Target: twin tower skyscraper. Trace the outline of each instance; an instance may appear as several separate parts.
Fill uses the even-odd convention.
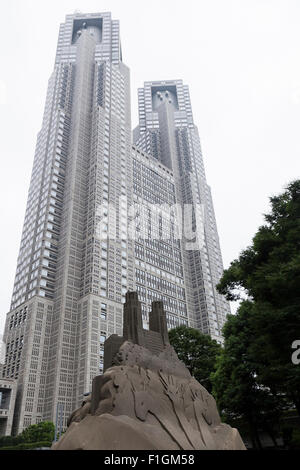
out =
[[[182,324],[199,329],[218,341],[222,341],[221,330],[230,306],[215,288],[223,272],[222,261],[210,189],[206,181],[198,132],[194,123],[188,87],[179,80],[146,82],[139,92],[139,124],[132,134],[130,106],[130,80],[128,67],[123,63],[118,21],[112,19],[110,13],[81,14],[67,15],[60,28],[54,69],[49,81],[42,126],[38,135],[10,311],[7,315],[5,330],[6,354],[3,377],[17,379],[17,394],[13,429],[14,433],[20,432],[29,425],[48,420],[55,422],[58,410],[63,410],[64,427],[69,414],[81,403],[83,394],[90,390],[93,377],[103,372],[103,342],[113,333],[122,334],[123,302],[127,291],[137,291],[141,302],[145,328],[152,300],[163,300],[169,329]]]

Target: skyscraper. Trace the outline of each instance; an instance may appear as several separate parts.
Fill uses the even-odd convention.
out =
[[[139,125],[133,132],[135,145],[152,155],[172,171],[174,182],[174,198],[181,208],[192,208],[192,233],[196,233],[195,244],[191,244],[191,240],[182,239],[179,247],[183,273],[186,304],[190,326],[198,328],[205,333],[210,334],[213,339],[220,340],[222,328],[227,314],[230,310],[228,303],[216,290],[216,286],[223,272],[223,266],[210,187],[207,185],[198,130],[194,124],[188,86],[184,85],[181,80],[145,82],[144,87],[138,90],[139,106]],[[183,214],[183,223],[186,227],[186,218]]]
[[[123,62],[119,34],[119,22],[111,19],[111,13],[81,14],[68,15],[60,28],[54,69],[49,81],[42,127],[38,135],[10,311],[7,316],[4,336],[7,348],[3,377],[18,379],[14,425],[14,432],[20,432],[29,425],[45,420],[56,421],[58,410],[63,410],[64,427],[69,414],[81,403],[83,394],[89,391],[93,377],[103,371],[103,343],[111,333],[122,334],[122,304],[127,290],[137,290],[142,304],[144,324],[147,324],[149,308],[153,299],[164,300],[169,327],[186,324],[199,328],[221,341],[220,331],[229,306],[216,292],[215,285],[222,272],[222,263],[210,192],[206,183],[198,135],[193,122],[187,87],[180,81],[146,83],[144,89],[139,90],[139,128],[134,131],[134,146],[131,131],[129,70]],[[192,227],[200,243],[192,249],[176,233],[181,224],[177,206],[191,208]],[[199,231],[196,224],[198,210],[203,216],[203,227]],[[165,216],[169,223],[167,229],[163,222]],[[162,207],[158,215],[152,209]],[[177,207],[168,214],[168,206]]]

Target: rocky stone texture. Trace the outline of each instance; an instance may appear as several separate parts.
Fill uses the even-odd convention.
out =
[[[51,449],[57,450],[226,450],[245,450],[244,445],[237,430],[221,422],[214,398],[190,374],[187,368],[178,358],[173,348],[169,343],[165,314],[161,302],[154,302],[149,317],[150,330],[143,330],[140,304],[136,293],[130,292],[126,294],[126,302],[124,306],[124,323],[123,338],[113,334],[104,344],[105,371],[103,375],[94,378],[92,392],[83,402],[81,408],[73,412],[69,419],[67,431]]]
[[[126,341],[121,347],[115,359],[116,365],[107,370],[104,374],[94,379],[92,393],[84,402],[82,407],[74,412],[70,418],[68,430],[52,448],[60,450],[92,449],[105,450],[165,450],[246,449],[237,430],[221,422],[214,399],[190,374],[183,364],[179,361],[173,348],[169,345],[157,356],[153,356],[149,351],[142,347]]]

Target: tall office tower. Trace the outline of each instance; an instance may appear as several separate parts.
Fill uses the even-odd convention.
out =
[[[80,404],[84,393],[89,391],[93,377],[101,372],[103,365],[103,340],[112,333],[122,333],[122,299],[128,289],[134,289],[134,243],[126,238],[127,208],[119,206],[119,196],[127,197],[128,205],[132,199],[132,179],[130,93],[129,70],[122,61],[118,21],[112,20],[110,13],[91,14],[66,15],[66,21],[60,27],[54,70],[49,81],[42,127],[38,135],[10,312],[6,316],[5,339],[7,347],[6,361],[3,372],[4,377],[18,378],[14,432],[20,432],[29,425],[44,420],[57,421],[57,410],[63,410],[63,427],[71,412]],[[108,204],[116,205],[115,222],[117,237],[108,240],[97,235],[99,231],[104,232],[109,224]]]
[[[138,292],[141,303],[143,320],[146,328],[149,320],[148,316],[153,300],[162,300],[166,314],[168,328],[189,324],[184,281],[183,258],[182,259],[180,240],[177,236],[180,229],[176,210],[172,210],[176,205],[175,182],[172,170],[158,161],[150,154],[144,153],[140,148],[133,146],[132,152],[133,164],[133,201],[136,208],[136,223],[134,224],[135,270],[136,291]]]
[[[139,126],[133,131],[133,138],[137,147],[152,155],[162,164],[173,173],[174,199],[182,210],[183,227],[186,228],[190,222],[191,232],[182,235],[177,247],[178,259],[182,260],[182,265],[187,313],[189,325],[211,335],[212,338],[220,342],[221,338],[221,332],[226,316],[230,311],[228,302],[217,292],[216,286],[223,272],[223,266],[210,188],[207,184],[205,174],[198,131],[194,124],[188,87],[179,80],[145,82],[144,87],[138,90],[139,106]]]
[[[163,300],[169,328],[181,324],[190,324],[220,339],[219,333],[228,307],[215,291],[215,283],[223,270],[209,189],[206,185],[198,137],[192,118],[187,89],[179,82],[148,84],[140,94],[140,124],[138,145],[132,146],[131,129],[129,71],[122,61],[118,21],[112,20],[110,13],[76,14],[68,15],[60,28],[54,69],[49,81],[42,127],[38,135],[10,312],[7,316],[4,335],[7,346],[3,377],[18,380],[13,431],[18,433],[28,426],[44,420],[60,421],[65,429],[68,416],[81,404],[83,395],[91,390],[92,379],[103,371],[103,342],[112,333],[122,334],[123,304],[127,290],[137,290],[141,300],[145,327],[152,300]],[[168,213],[167,206],[189,202],[193,200],[206,203],[205,243],[202,250],[188,251],[182,241],[175,236],[180,222],[177,212]],[[164,212],[152,217],[155,204]],[[169,222],[169,229],[161,222],[165,217]],[[138,217],[132,214],[131,207],[137,208]]]

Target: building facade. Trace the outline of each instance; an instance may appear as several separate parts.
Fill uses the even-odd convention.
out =
[[[187,88],[180,81],[147,83],[139,92],[140,126],[134,132],[135,145],[132,145],[130,106],[130,79],[128,67],[123,63],[118,21],[112,19],[110,13],[81,14],[68,15],[60,28],[54,69],[49,81],[42,127],[38,135],[10,311],[7,315],[4,337],[7,346],[3,377],[18,380],[13,432],[17,434],[29,425],[45,420],[56,421],[58,410],[63,410],[64,428],[71,412],[81,403],[83,394],[89,391],[94,376],[103,373],[103,343],[112,333],[122,335],[122,306],[127,291],[137,291],[141,300],[144,325],[148,325],[148,314],[153,300],[163,300],[169,328],[182,324],[195,326],[221,341],[220,331],[229,306],[216,292],[215,285],[223,270],[216,227],[209,188],[206,184],[198,134],[193,122]],[[196,204],[203,204],[207,210],[202,249],[187,250],[181,239],[175,236],[180,222],[176,209],[169,215],[167,205]],[[153,218],[153,206],[162,207],[163,216],[170,221],[168,230],[162,223],[162,215]],[[169,96],[177,100],[175,108]]]
[[[220,343],[221,337],[221,331],[230,308],[228,302],[216,291],[216,286],[223,272],[223,265],[210,187],[207,183],[205,173],[198,130],[194,123],[193,118],[188,86],[184,85],[181,80],[145,82],[144,87],[138,90],[139,106],[139,126],[134,130],[133,136],[136,146],[151,154],[158,161],[171,171],[173,175],[174,201],[183,209],[182,213],[183,229],[191,225],[191,230],[183,233],[177,247],[182,266],[187,314],[189,325],[199,329]]]
[[[15,379],[7,379],[1,378],[0,374],[0,437],[7,436],[11,435],[14,413],[15,406],[16,390],[17,384]],[[1,364],[0,366],[0,372],[1,370]]]
[[[132,150],[133,166],[133,202],[136,206],[138,215],[137,222],[134,226],[135,232],[134,240],[135,256],[135,278],[136,288],[141,304],[143,320],[146,327],[148,323],[148,315],[153,301],[163,301],[169,329],[181,325],[188,325],[188,315],[185,290],[183,264],[180,246],[180,242],[176,237],[175,229],[176,223],[175,214],[170,213],[168,209],[176,204],[175,184],[172,170],[156,160],[151,154],[144,153],[140,148],[133,146]],[[164,215],[165,211],[166,224],[160,223],[160,216]],[[155,214],[155,209],[160,209],[159,213]]]

